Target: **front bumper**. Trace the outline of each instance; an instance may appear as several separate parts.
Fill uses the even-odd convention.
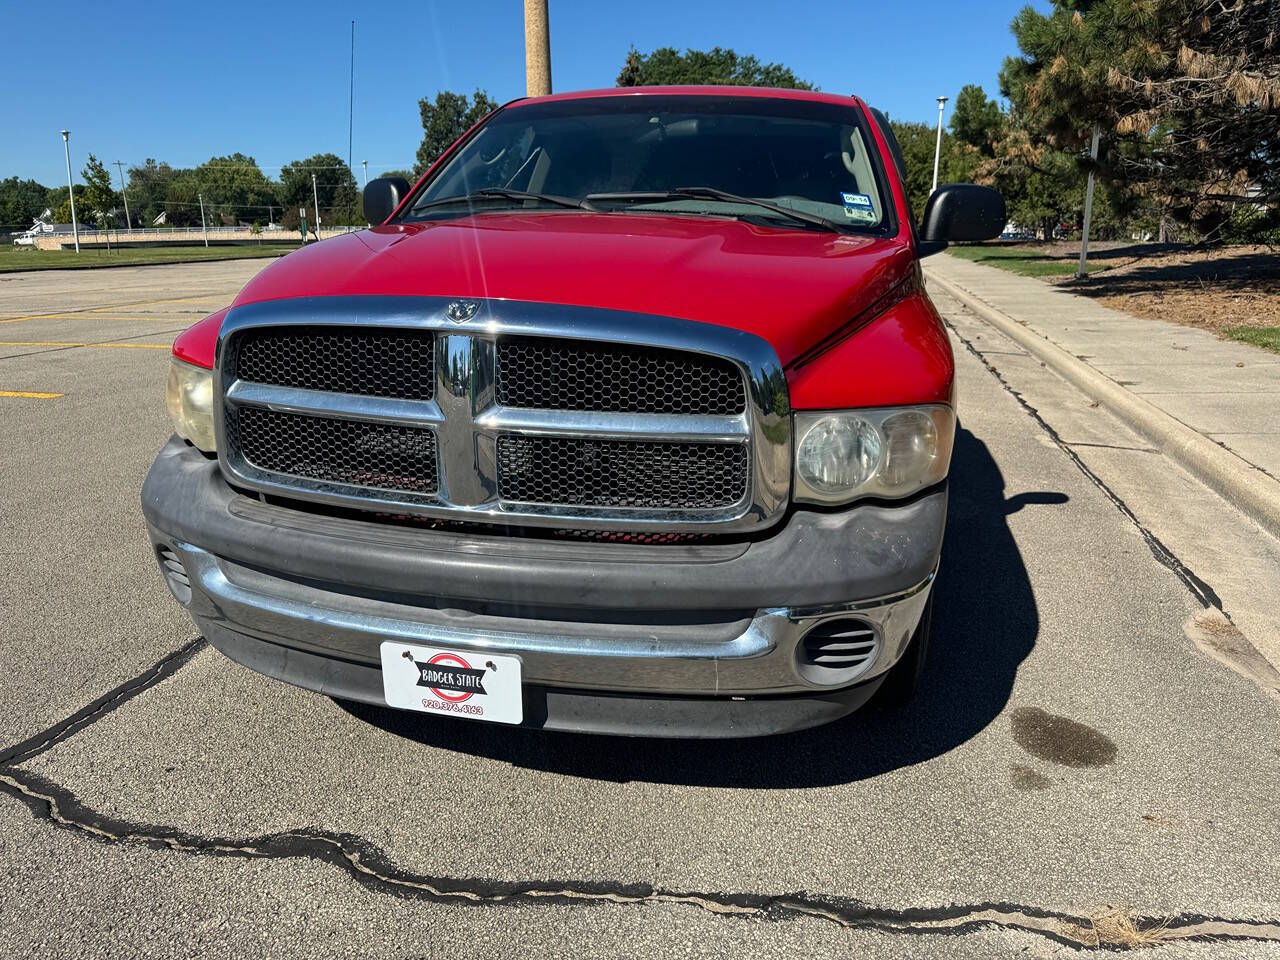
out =
[[[330,695],[382,704],[379,645],[386,639],[521,656],[526,689],[525,724],[560,729],[675,736],[746,736],[802,728],[835,719],[862,704],[904,650],[926,604],[941,545],[947,494],[941,489],[896,506],[866,504],[835,513],[798,511],[766,539],[725,544],[647,546],[498,537],[413,529],[286,508],[241,495],[225,484],[216,464],[176,438],[161,451],[144,484],[142,500],[153,543],[178,558],[190,590],[175,589],[207,639],[233,659],[269,675]],[[853,616],[873,626],[879,642],[874,657],[851,674],[807,669],[798,650],[802,637],[818,623]]]

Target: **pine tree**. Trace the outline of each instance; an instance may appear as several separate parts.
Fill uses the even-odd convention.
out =
[[[1011,25],[1023,55],[1006,61],[1001,74],[1002,91],[1013,103],[1015,116],[1032,137],[1056,149],[1080,149],[1096,124],[1104,136],[1097,172],[1114,185],[1132,187],[1211,236],[1223,228],[1235,210],[1248,209],[1258,230],[1280,227],[1280,4],[1272,0],[1055,0],[1051,12],[1044,16],[1028,6]]]

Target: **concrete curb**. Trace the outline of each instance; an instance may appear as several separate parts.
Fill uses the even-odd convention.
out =
[[[1272,534],[1280,538],[1280,482],[1261,470],[1146,400],[1128,390],[1083,361],[951,281],[926,270],[928,281],[934,283],[1079,389],[1095,399],[1174,460]]]

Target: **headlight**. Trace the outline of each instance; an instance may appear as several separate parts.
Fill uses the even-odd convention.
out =
[[[943,480],[947,475],[954,436],[954,414],[952,408],[941,404],[825,413],[797,413],[793,416],[796,442],[795,501],[825,504],[845,503],[863,497],[901,498]]]
[[[173,358],[167,382],[166,399],[169,412],[174,424],[175,432],[203,451],[211,453],[216,451],[213,411],[213,379],[212,371]]]

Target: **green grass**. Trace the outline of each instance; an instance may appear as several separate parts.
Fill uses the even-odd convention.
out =
[[[58,269],[77,269],[126,265],[140,265],[199,260],[222,260],[280,256],[297,248],[297,243],[236,246],[161,246],[112,249],[109,253],[104,249],[83,249],[78,254],[73,250],[52,251],[0,246],[0,273],[33,270]]]
[[[1046,254],[1040,250],[1017,246],[953,246],[947,247],[947,252],[964,259],[1001,268],[1020,275],[1032,277],[1063,276],[1074,276],[1078,268],[1078,255],[1059,257]],[[1091,274],[1111,268],[1109,264],[1090,261],[1087,265],[1087,272]]]
[[[1280,328],[1274,327],[1249,326],[1228,327],[1224,332],[1232,339],[1280,353]]]

